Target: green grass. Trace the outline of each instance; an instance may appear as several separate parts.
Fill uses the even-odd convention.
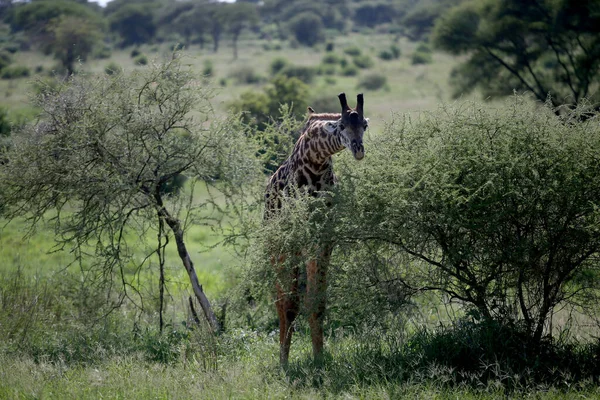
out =
[[[335,365],[316,368],[306,363],[287,375],[281,371],[275,361],[276,344],[271,339],[260,339],[250,345],[248,353],[236,360],[230,358],[221,360],[217,369],[207,370],[201,361],[193,358],[183,358],[174,363],[164,364],[149,362],[137,355],[115,356],[92,365],[43,362],[34,363],[30,358],[0,357],[0,398],[20,399],[24,398],[72,399],[121,398],[183,399],[192,398],[224,399],[229,398],[273,399],[286,398],[302,399],[325,398],[344,398],[393,399],[397,398],[452,399],[460,398],[471,399],[517,398],[523,397],[545,399],[582,398],[597,398],[600,394],[600,389],[591,382],[560,388],[541,385],[534,389],[507,390],[498,382],[481,387],[453,384],[448,370],[440,367],[433,367],[423,372],[421,376],[408,381],[380,378],[367,381],[351,369],[356,366],[344,360],[344,354],[348,354],[348,349],[340,348],[345,353],[333,355],[339,360]]]
[[[338,93],[344,90],[351,98],[359,91],[358,85],[364,75],[374,72],[387,76],[389,89],[372,92],[366,91],[365,109],[372,122],[372,130],[381,131],[384,121],[390,118],[390,113],[420,111],[432,109],[441,101],[450,101],[448,79],[451,69],[459,61],[451,56],[439,53],[433,53],[434,63],[427,65],[412,66],[410,56],[417,45],[403,39],[397,44],[403,56],[391,61],[382,61],[377,56],[381,50],[388,49],[394,42],[394,36],[385,34],[369,35],[352,34],[331,39],[335,44],[335,54],[346,59],[351,64],[353,59],[343,53],[343,49],[354,45],[359,47],[363,54],[372,58],[375,64],[372,68],[361,70],[358,75],[347,77],[341,75],[327,76],[318,76],[311,85],[311,97],[331,96],[334,100]],[[293,65],[317,67],[326,53],[323,48],[317,50],[303,47],[290,48],[286,43],[280,51],[263,49],[264,42],[251,37],[240,38],[238,60],[233,60],[230,44],[224,41],[221,50],[215,54],[209,49],[202,50],[196,45],[185,51],[185,63],[201,74],[207,62],[213,65],[212,84],[219,89],[213,103],[218,113],[225,113],[229,103],[248,90],[255,90],[266,83],[255,85],[237,84],[230,76],[241,67],[251,68],[258,74],[268,79],[271,62],[277,58],[283,58]],[[0,106],[4,106],[13,112],[22,112],[29,109],[27,103],[32,81],[41,74],[34,74],[30,77],[0,82]],[[141,68],[130,55],[132,49],[114,50],[110,59],[90,60],[78,67],[81,71],[97,74],[103,73],[106,65],[113,62],[124,68],[126,72]],[[17,52],[14,63],[29,66],[33,70],[37,66],[43,66],[42,76],[49,76],[56,67],[56,60],[36,52]],[[140,51],[148,56],[150,62],[170,56],[169,44],[140,46]],[[226,79],[227,87],[219,87],[219,81]]]

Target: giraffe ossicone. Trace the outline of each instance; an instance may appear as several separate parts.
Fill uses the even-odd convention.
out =
[[[266,204],[265,216],[267,220],[282,207],[282,198],[301,189],[314,197],[331,189],[337,180],[334,174],[332,156],[348,148],[356,160],[363,160],[365,153],[363,143],[363,135],[369,124],[369,119],[364,117],[364,97],[362,93],[357,95],[357,105],[354,109],[349,106],[344,92],[338,95],[341,107],[341,113],[317,113],[309,106],[307,120],[291,154],[269,179],[265,195]],[[311,256],[306,264],[306,284],[305,293],[299,293],[302,288],[298,283],[301,273],[298,267],[293,269],[291,282],[287,279],[278,279],[276,303],[280,326],[280,363],[284,368],[288,365],[293,323],[300,310],[300,297],[304,296],[311,332],[314,359],[321,359],[323,347],[323,321],[326,307],[327,267],[332,251],[330,246],[323,245]],[[286,257],[272,255],[271,262],[278,271],[282,270],[281,266]]]

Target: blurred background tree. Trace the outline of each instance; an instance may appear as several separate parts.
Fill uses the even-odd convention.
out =
[[[243,29],[255,27],[259,22],[259,17],[256,6],[251,3],[237,2],[223,7],[225,12],[224,17],[226,21],[225,23],[232,38],[233,52],[234,60],[238,58],[238,52],[237,43],[240,35]]]
[[[111,30],[119,35],[120,39],[120,45],[124,47],[132,45],[137,45],[150,42],[155,36],[157,29],[155,18],[155,14],[161,5],[153,0],[146,1],[142,0],[131,2],[127,2],[124,0],[115,0],[107,5],[105,12],[108,17]]]
[[[78,40],[83,40],[86,28],[92,36],[97,36],[97,32],[103,28],[104,24],[101,14],[86,5],[66,0],[57,1],[35,1],[13,7],[6,19],[13,32],[24,32],[29,39],[30,43],[39,47],[44,53],[49,54],[53,52],[59,47],[64,47],[65,43],[55,43],[55,28],[62,23],[61,31],[65,32],[74,20],[72,19],[59,22],[60,18],[73,17],[85,26],[76,32]],[[79,46],[86,49],[88,46]]]
[[[72,75],[74,71],[74,65],[77,60],[85,61],[92,52],[101,39],[101,34],[99,28],[86,19],[73,16],[62,16],[55,20],[49,29],[53,36],[51,47],[55,56],[61,63],[68,75]]]
[[[598,82],[597,77],[600,66],[600,4],[595,0],[561,1],[536,1],[526,2],[515,0],[500,1],[494,0],[465,2],[440,18],[434,30],[433,41],[437,47],[456,55],[467,55],[468,59],[455,69],[452,75],[456,97],[477,88],[483,89],[484,96],[505,95],[515,90],[531,92],[538,100],[545,101],[550,94],[552,105],[575,104],[586,98],[597,98]]]

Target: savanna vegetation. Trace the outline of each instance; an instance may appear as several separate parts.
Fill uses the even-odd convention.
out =
[[[236,1],[113,0],[104,8],[86,1],[0,1],[0,353],[0,398],[397,398],[598,397],[599,359],[600,133],[597,97],[599,82],[598,1],[398,0],[358,1]],[[365,93],[365,116],[370,118],[363,161],[356,162],[347,151],[334,157],[339,182],[325,200],[300,195],[285,202],[280,214],[263,221],[265,180],[291,152],[309,105],[319,112],[339,112],[338,92]],[[291,253],[283,268],[303,266],[309,249],[325,245],[333,248],[328,277],[325,357],[313,362],[306,318],[297,319],[289,368],[279,368],[278,323],[274,305],[275,275],[270,256]]]

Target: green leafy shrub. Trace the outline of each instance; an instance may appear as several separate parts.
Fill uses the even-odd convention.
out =
[[[214,72],[214,65],[212,61],[208,59],[204,61],[203,66],[202,75],[205,76],[213,76]]]
[[[263,81],[263,77],[256,73],[255,69],[249,65],[245,65],[236,68],[231,72],[229,76],[235,80],[239,84],[257,84]]]
[[[25,66],[17,65],[12,66],[8,66],[2,69],[0,76],[3,79],[8,79],[6,80],[21,78],[30,76],[30,71],[29,67]]]
[[[330,64],[322,64],[324,65],[320,65],[317,69],[317,73],[320,75],[335,75],[337,71],[337,69],[336,65]]]
[[[282,50],[282,48],[281,43],[277,42],[272,42],[274,43],[264,43],[262,47],[263,47],[264,50],[269,51],[278,51]]]
[[[333,42],[329,42],[326,44],[325,51],[328,52],[333,52],[335,47],[335,46]]]
[[[346,54],[354,57],[359,56],[363,53],[362,52],[360,48],[356,46],[351,46],[344,49],[344,53]]]
[[[283,70],[289,63],[286,58],[280,57],[276,57],[278,58],[273,59],[271,63],[270,64],[270,72],[272,76],[276,75],[277,74]]]
[[[322,64],[339,64],[341,59],[337,54],[333,53],[329,53],[325,55],[321,61]]]
[[[294,117],[300,119],[306,111],[308,94],[308,86],[297,78],[293,77],[289,78],[278,74],[262,92],[256,91],[255,90],[244,92],[239,100],[235,101],[231,104],[234,111],[243,113],[243,119],[245,123],[255,126],[258,130],[262,131],[267,128],[270,118],[277,118],[281,117],[281,105],[287,106]]]
[[[381,51],[378,55],[380,59],[387,61],[393,60],[394,59],[398,59],[400,56],[401,52],[399,47],[395,45],[391,45],[389,49],[385,49]]]
[[[10,53],[4,51],[0,51],[0,71],[2,70],[12,63],[12,58],[10,54]]]
[[[119,74],[123,72],[123,68],[120,65],[113,61],[114,62],[111,62],[105,66],[104,70],[107,75],[115,75]]]
[[[351,65],[349,64],[342,68],[341,73],[344,76],[354,76],[358,75],[359,71],[357,67],[355,65]]]
[[[0,107],[0,136],[2,136],[6,137],[10,135],[11,129],[11,124],[8,117],[8,112],[4,107]]]
[[[339,186],[339,221],[351,220],[357,224],[355,234],[350,226],[337,227],[336,232],[375,238],[361,261],[356,253],[357,265],[375,263],[384,269],[380,273],[386,276],[402,274],[403,287],[414,289],[429,285],[436,286],[440,292],[460,297],[484,318],[511,320],[524,325],[534,342],[542,340],[549,318],[556,307],[571,307],[579,303],[596,304],[600,263],[593,255],[600,250],[600,212],[594,204],[600,196],[600,165],[597,161],[600,145],[599,115],[583,118],[585,106],[559,117],[551,107],[529,103],[529,99],[514,97],[504,108],[491,110],[476,104],[460,104],[423,115],[416,121],[405,119],[392,122],[380,142],[372,143],[369,164],[361,173],[353,172],[357,183],[341,179]],[[400,254],[395,262],[376,263],[378,251],[392,251],[389,246]]]
[[[110,58],[112,54],[112,50],[110,46],[105,45],[101,46],[97,46],[94,51],[92,56],[96,59],[106,59]]]
[[[289,20],[287,24],[295,39],[299,43],[308,46],[313,46],[324,39],[324,25],[321,17],[311,11],[306,11],[300,13]]]
[[[300,80],[305,83],[311,83],[316,75],[317,71],[314,67],[293,65],[288,65],[281,70],[280,74],[289,78],[296,78]]]
[[[136,47],[132,49],[130,53],[130,57],[133,58],[137,57],[141,54],[141,50],[137,47]]]
[[[388,61],[393,60],[394,58],[393,54],[388,50],[382,50],[378,55],[379,58],[383,60]]]
[[[138,56],[134,58],[134,62],[139,65],[147,65],[148,63],[148,57],[144,54],[139,54]]]
[[[432,51],[430,47],[427,43],[423,42],[420,42],[416,48],[415,50],[416,52],[431,53]]]
[[[371,68],[374,64],[373,60],[369,56],[365,54],[366,55],[362,55],[354,56],[353,59],[353,63],[359,68],[363,69],[367,69]]]
[[[429,64],[433,62],[432,54],[429,52],[416,51],[412,54],[411,59],[411,63],[414,65],[425,64]]]
[[[16,43],[8,43],[3,46],[3,50],[4,50],[12,54],[14,54],[18,52],[19,50],[19,45]]]
[[[326,94],[321,94],[311,98],[309,104],[316,112],[323,113],[340,113],[340,105],[339,101],[337,97]]]
[[[384,87],[387,83],[387,77],[383,75],[376,73],[371,73],[361,78],[358,85],[359,89],[371,90],[373,91],[378,90]]]

